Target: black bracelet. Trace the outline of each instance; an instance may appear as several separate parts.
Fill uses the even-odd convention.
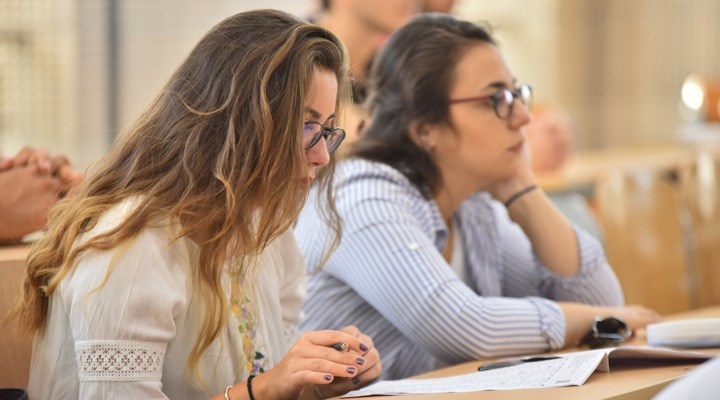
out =
[[[251,400],[255,400],[252,389],[252,381],[255,377],[255,375],[251,374],[248,376],[247,383],[247,387],[249,398]]]
[[[505,208],[509,208],[511,204],[524,195],[538,188],[537,184],[533,184],[519,191],[512,195],[509,199],[504,202]]]

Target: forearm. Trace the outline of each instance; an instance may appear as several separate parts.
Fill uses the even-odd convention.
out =
[[[429,296],[415,299],[407,299],[418,311],[408,309],[404,312],[385,314],[400,331],[420,347],[430,352],[437,358],[449,363],[454,363],[521,353],[533,353],[560,348],[564,340],[563,312],[553,302],[541,299],[532,300],[497,297],[482,297],[466,288],[462,289],[448,286],[443,290],[439,290]],[[469,292],[466,297],[463,292]],[[465,303],[459,307],[458,303]]]
[[[513,221],[519,224],[529,239],[535,252],[546,267],[554,273],[564,276],[572,276],[579,272],[581,263],[578,242],[572,227],[565,218],[554,206],[542,190],[538,189],[525,194],[512,203],[508,210],[510,216]]]
[[[560,347],[563,341],[564,321],[561,310],[552,301],[553,310],[542,309],[527,299],[481,296],[459,280],[431,242],[426,238],[404,231],[397,235],[415,246],[393,246],[389,249],[379,248],[368,252],[372,243],[392,244],[395,240],[390,236],[381,234],[383,227],[348,233],[344,239],[346,244],[338,249],[326,271],[351,286],[355,292],[381,314],[405,336],[440,359],[451,363],[522,352],[537,352]],[[553,328],[557,326],[561,326],[556,335]],[[358,271],[362,271],[360,280]]]
[[[559,305],[565,315],[566,323],[565,347],[574,347],[579,345],[581,340],[590,330],[595,317],[606,317],[612,315],[612,309],[603,307],[589,306],[577,303],[561,303]]]

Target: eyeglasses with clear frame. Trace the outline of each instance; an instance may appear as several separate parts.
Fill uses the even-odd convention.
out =
[[[490,95],[455,99],[449,99],[448,104],[456,104],[470,102],[490,100],[492,104],[497,117],[504,120],[509,118],[512,114],[513,106],[517,98],[526,109],[530,109],[533,97],[532,88],[529,84],[523,84],[513,90],[509,89],[501,89]]]
[[[321,138],[324,138],[328,153],[331,154],[340,146],[346,135],[344,129],[337,127],[325,127],[322,123],[315,121],[308,121],[304,123],[303,136],[303,141],[309,141],[305,147],[305,151],[309,150],[319,142]]]

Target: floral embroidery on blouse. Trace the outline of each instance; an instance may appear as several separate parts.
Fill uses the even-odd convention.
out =
[[[263,353],[258,350],[256,344],[256,317],[245,291],[241,290],[241,283],[242,279],[240,271],[242,270],[241,262],[234,261],[230,267],[231,287],[230,303],[232,312],[237,316],[239,321],[238,330],[241,335],[242,339],[243,352],[245,357],[246,369],[249,373],[254,375],[265,372],[265,365],[266,359]]]

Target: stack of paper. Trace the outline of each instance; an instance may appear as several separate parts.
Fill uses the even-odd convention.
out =
[[[459,392],[470,392],[488,390],[526,389],[550,387],[581,386],[595,370],[609,371],[611,362],[614,364],[623,360],[641,360],[672,361],[684,360],[695,363],[702,362],[711,358],[711,355],[701,353],[676,350],[626,346],[622,347],[556,354],[560,358],[519,364],[514,366],[442,378],[424,379],[410,379],[390,381],[382,381],[359,390],[351,392],[342,397],[356,397],[377,395],[424,394]]]

